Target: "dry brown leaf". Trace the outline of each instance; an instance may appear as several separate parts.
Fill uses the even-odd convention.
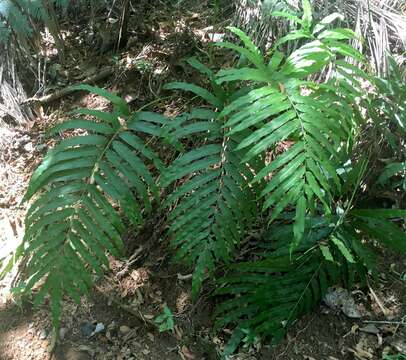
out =
[[[176,325],[174,328],[174,334],[175,338],[179,341],[181,340],[183,336],[183,332],[181,328],[180,328]]]
[[[191,360],[196,359],[196,356],[190,351],[186,345],[183,345],[181,349],[182,354],[184,355],[186,359]]]

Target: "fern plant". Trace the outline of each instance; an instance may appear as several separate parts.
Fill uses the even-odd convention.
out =
[[[281,141],[290,140],[293,144],[256,173],[253,182],[262,184],[263,209],[271,209],[269,222],[292,223],[281,227],[271,227],[270,245],[259,260],[230,265],[230,275],[219,280],[217,295],[228,295],[229,299],[217,308],[218,328],[233,323],[238,324],[225,353],[231,353],[243,338],[247,343],[268,335],[277,337],[283,334],[290,323],[317,303],[323,297],[328,286],[341,282],[351,287],[356,273],[362,282],[367,272],[374,269],[373,255],[364,244],[364,239],[370,237],[400,252],[406,252],[406,237],[402,229],[393,224],[388,218],[405,216],[405,210],[353,210],[353,201],[364,175],[366,159],[358,166],[354,164],[353,149],[363,122],[357,98],[365,96],[360,81],[370,77],[350,64],[351,58],[362,62],[362,56],[345,42],[355,36],[349,29],[326,29],[335,16],[329,16],[318,24],[313,24],[309,1],[304,1],[302,19],[287,13],[278,14],[299,24],[299,28],[278,41],[268,63],[246,34],[235,28],[230,29],[243,43],[243,47],[223,42],[220,46],[234,50],[246,59],[248,66],[221,70],[217,75],[217,83],[241,82],[248,83],[252,90],[233,101],[222,110],[220,117],[225,119],[226,134],[230,136],[249,130],[237,147],[237,151],[245,151],[242,163],[258,157],[263,158]],[[306,42],[286,58],[276,49],[284,42],[300,39]],[[318,84],[310,80],[327,66],[333,74],[325,84]]]
[[[39,168],[34,172],[24,202],[35,198],[27,213],[25,239],[19,250],[24,256],[24,266],[21,278],[26,292],[38,288],[35,304],[40,304],[49,293],[54,324],[58,326],[62,297],[67,294],[77,301],[90,289],[94,277],[108,267],[107,253],[119,256],[122,249],[121,235],[125,227],[121,215],[136,225],[140,224],[152,208],[151,201],[160,202],[161,187],[166,189],[161,209],[168,212],[169,237],[177,253],[176,257],[193,267],[192,294],[196,297],[206,277],[213,277],[219,263],[227,272],[217,280],[215,294],[223,301],[217,308],[217,328],[235,324],[235,331],[225,352],[232,353],[241,341],[252,342],[261,337],[280,337],[298,316],[315,306],[324,295],[328,286],[341,282],[350,288],[354,281],[364,281],[367,273],[375,274],[374,255],[370,245],[377,241],[400,252],[406,252],[406,234],[393,220],[406,216],[406,210],[360,208],[357,203],[365,187],[369,150],[361,154],[356,151],[362,128],[368,123],[363,106],[369,98],[362,85],[365,80],[376,83],[361,69],[350,64],[352,59],[362,62],[362,56],[347,43],[355,36],[351,30],[329,28],[337,15],[328,16],[319,23],[313,23],[309,1],[303,0],[303,17],[285,13],[278,14],[298,24],[298,29],[278,41],[270,54],[263,55],[244,33],[234,28],[230,29],[243,45],[228,42],[217,44],[222,48],[234,50],[240,57],[239,66],[222,69],[217,74],[193,57],[188,63],[207,78],[208,87],[181,82],[166,84],[166,90],[179,90],[193,93],[201,105],[171,119],[155,113],[139,111],[132,114],[122,99],[99,88],[81,86],[76,89],[92,91],[108,99],[114,105],[111,113],[85,109],[74,111],[83,118],[63,122],[49,133],[54,136],[63,131],[74,136],[65,137],[50,151]],[[235,261],[241,243],[250,247],[246,232],[260,217],[270,225],[268,233],[243,260]],[[165,165],[149,146],[151,137],[174,148],[175,160]],[[277,48],[293,39],[302,45],[285,57]],[[322,84],[314,81],[327,67],[331,75]],[[285,151],[277,151],[277,146],[284,141]]]
[[[292,253],[286,243],[293,234],[292,225],[281,225],[273,227],[265,238],[264,249],[255,260],[230,265],[227,275],[219,279],[216,294],[226,298],[216,309],[216,329],[237,324],[233,334],[225,350],[225,355],[231,354],[242,341],[249,344],[264,338],[279,339],[285,335],[288,328],[299,316],[310,311],[319,303],[326,293],[328,288],[337,284],[350,288],[357,282],[365,285],[365,281],[368,270],[374,273],[376,255],[372,248],[364,244],[365,235],[375,238],[399,251],[406,252],[406,238],[403,230],[391,223],[387,218],[405,216],[406,211],[379,210],[359,210],[349,214],[345,222],[337,227],[331,225],[335,218],[306,218],[305,234],[301,243]]]
[[[92,285],[93,272],[99,275],[109,266],[106,252],[118,257],[122,254],[123,244],[120,236],[125,227],[118,213],[120,207],[132,224],[139,225],[151,208],[151,199],[159,200],[159,192],[154,180],[153,169],[160,169],[162,165],[158,157],[148,146],[144,139],[145,135],[159,136],[163,134],[161,127],[166,121],[163,116],[146,112],[137,112],[131,115],[124,100],[102,89],[84,85],[76,86],[76,90],[87,90],[104,97],[112,103],[114,110],[110,113],[87,109],[78,109],[73,112],[83,117],[63,122],[51,130],[50,136],[69,129],[83,134],[64,138],[48,153],[43,162],[34,173],[23,201],[27,201],[36,196],[26,215],[26,231],[23,244],[25,260],[25,264],[23,276],[25,292],[40,287],[35,299],[35,305],[40,304],[49,293],[54,324],[58,326],[62,297],[65,293],[78,302],[81,294],[86,294]],[[93,120],[83,118],[89,115]]]
[[[227,119],[225,125],[228,135],[238,134],[242,131],[252,130],[239,144],[237,150],[249,149],[243,157],[243,161],[248,161],[256,157],[263,157],[280,142],[289,139],[294,139],[294,145],[259,171],[254,178],[254,182],[261,182],[272,173],[272,177],[262,191],[262,195],[265,199],[263,209],[272,208],[271,222],[275,219],[289,206],[294,206],[296,210],[292,248],[298,245],[304,233],[304,220],[307,212],[322,204],[325,214],[331,213],[330,204],[335,193],[339,192],[343,181],[337,171],[349,159],[357,110],[351,103],[358,93],[342,78],[333,79],[329,83],[320,85],[305,79],[328,66],[334,66],[337,72],[348,75],[354,68],[341,57],[352,55],[359,58],[362,56],[343,42],[354,35],[347,29],[322,30],[325,25],[312,26],[310,13],[305,13],[302,19],[298,21],[303,27],[291,37],[287,36],[283,41],[299,37],[310,37],[311,41],[305,44],[284,60],[282,55],[276,49],[268,64],[250,39],[237,29],[230,28],[244,43],[245,47],[223,42],[220,46],[233,49],[248,59],[252,67],[235,68],[220,70],[218,77],[218,83],[234,81],[252,81],[254,85],[249,93],[237,99],[223,109],[220,116]]]
[[[212,86],[212,93],[197,85],[185,83],[173,83],[166,85],[166,89],[190,91],[200,97],[208,103],[209,108],[195,108],[189,113],[183,114],[174,120],[169,137],[180,141],[193,138],[195,146],[189,151],[185,151],[165,170],[161,184],[166,187],[170,184],[179,181],[183,182],[166,198],[165,205],[172,208],[169,218],[172,244],[178,249],[176,258],[194,266],[192,293],[195,298],[205,277],[213,273],[216,261],[226,262],[231,260],[249,224],[254,221],[256,213],[255,189],[248,184],[253,177],[249,163],[241,164],[242,154],[236,150],[240,137],[226,135],[223,128],[224,122],[219,116],[220,112],[228,98],[227,91],[214,83],[214,73],[195,58],[187,61],[196,69],[208,77]]]
[[[406,117],[405,113],[406,107],[406,85],[400,69],[393,57],[389,56],[388,59],[389,65],[387,78],[383,78],[375,77],[375,82],[377,90],[377,95],[371,101],[369,108],[371,116],[383,139],[383,143],[388,145],[390,151],[388,155],[392,156],[396,159],[387,164],[380,175],[377,181],[377,185],[387,185],[392,178],[396,180],[391,184],[393,188],[398,188],[402,191],[406,190],[406,156],[405,147],[406,125]]]
[[[402,219],[406,214],[406,210],[396,209],[359,209],[353,199],[359,187],[361,178],[365,175],[366,162],[350,171],[351,178],[355,179],[350,186],[351,191],[347,198],[343,195],[343,199],[347,206],[346,210],[333,215],[320,217],[308,215],[305,220],[305,231],[301,243],[292,251],[289,247],[289,239],[294,237],[293,212],[285,213],[284,219],[269,229],[255,255],[255,259],[230,265],[226,275],[217,281],[218,287],[215,294],[226,298],[216,309],[216,329],[236,324],[234,332],[223,354],[230,355],[242,341],[249,344],[264,338],[271,337],[276,340],[285,335],[289,326],[301,315],[311,310],[321,301],[329,287],[339,283],[350,289],[356,283],[364,284],[368,274],[377,277],[376,263],[377,253],[372,245],[375,240],[399,253],[406,253],[406,235],[403,229],[392,222],[393,219]]]

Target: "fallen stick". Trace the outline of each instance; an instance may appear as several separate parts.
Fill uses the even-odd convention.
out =
[[[42,104],[48,104],[62,97],[70,94],[74,92],[73,86],[78,84],[74,84],[57,91],[51,94],[46,95],[39,98],[33,97],[26,100],[21,105],[32,102],[36,102]],[[113,74],[115,69],[112,67],[110,68],[106,68],[100,71],[96,74],[88,77],[82,80],[79,84],[90,84],[101,80]]]
[[[371,320],[367,320],[362,322],[365,322],[363,323],[378,324],[396,325],[401,325],[406,326],[406,322],[402,321],[380,321],[376,320],[376,321]]]
[[[389,311],[382,303],[375,292],[372,288],[369,283],[369,281],[367,281],[367,284],[371,294],[377,304],[381,310],[382,312],[385,316],[388,316],[389,312]]]

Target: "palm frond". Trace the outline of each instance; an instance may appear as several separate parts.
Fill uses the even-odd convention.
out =
[[[76,118],[57,125],[49,134],[54,135],[67,130],[86,131],[83,135],[64,138],[48,153],[43,162],[33,174],[24,201],[29,201],[32,197],[36,197],[29,209],[25,221],[26,231],[24,239],[26,265],[24,274],[26,292],[38,286],[40,290],[36,296],[36,304],[41,303],[47,294],[51,294],[51,306],[54,324],[58,326],[62,297],[66,293],[78,302],[81,294],[86,294],[92,284],[93,273],[102,274],[103,269],[109,267],[106,252],[119,257],[124,246],[120,237],[125,227],[118,213],[118,205],[122,208],[126,216],[136,225],[140,224],[145,215],[151,208],[151,193],[158,200],[159,194],[151,169],[160,166],[160,160],[147,146],[140,134],[159,134],[162,123],[166,121],[164,117],[142,111],[130,117],[126,103],[120,98],[101,89],[83,85],[76,89],[91,91],[113,102],[114,110],[112,114],[80,108],[74,112],[83,116],[92,115],[94,120]]]
[[[346,245],[340,243],[340,249],[335,243],[340,232],[333,232],[326,219],[318,218],[307,218],[305,234],[299,247],[291,253],[286,239],[293,236],[293,225],[274,226],[265,236],[264,251],[256,255],[261,258],[231,265],[227,274],[218,280],[218,287],[215,294],[224,298],[216,310],[217,319],[216,328],[237,324],[225,352],[230,355],[241,342],[252,343],[261,338],[271,337],[275,340],[284,336],[287,329],[297,317],[313,309],[321,300],[329,287],[341,282],[348,286],[352,286],[353,282],[365,279],[366,269],[362,263],[355,262],[348,254]],[[325,239],[336,239],[329,241]]]
[[[354,110],[351,104],[357,87],[351,86],[340,94],[336,84],[343,83],[342,79],[337,79],[328,84],[321,86],[311,82],[300,80],[320,71],[334,60],[338,60],[335,65],[344,75],[351,65],[336,57],[352,56],[361,59],[361,55],[344,42],[354,36],[353,32],[340,29],[324,30],[320,27],[313,31],[311,24],[304,23],[312,17],[307,14],[301,19],[303,30],[312,40],[296,50],[283,62],[280,53],[276,52],[267,65],[255,45],[238,30],[230,28],[244,42],[245,48],[221,42],[220,46],[233,49],[248,59],[254,67],[222,70],[218,74],[218,83],[240,80],[245,81],[250,80],[259,85],[246,95],[239,97],[221,111],[221,117],[225,119],[226,134],[231,136],[247,130],[248,133],[238,145],[237,150],[247,150],[242,162],[263,156],[280,142],[289,139],[294,141],[294,145],[257,173],[253,182],[260,182],[270,175],[271,179],[264,188],[261,195],[265,198],[264,209],[273,208],[271,221],[275,219],[290,205],[296,208],[294,248],[300,241],[304,230],[304,219],[309,209],[317,209],[317,201],[322,204],[327,215],[332,211],[329,207],[333,194],[339,192],[342,181],[337,171],[349,157],[341,144],[352,138]]]
[[[249,183],[253,176],[249,166],[241,166],[242,153],[236,150],[240,138],[225,135],[219,115],[214,109],[223,108],[223,99],[198,86],[182,83],[173,83],[166,86],[167,89],[178,89],[195,93],[208,102],[213,108],[212,110],[195,108],[192,112],[183,114],[174,120],[172,124],[173,131],[169,136],[175,140],[193,139],[196,144],[200,141],[201,145],[181,154],[163,173],[161,184],[165,187],[177,182],[181,184],[166,198],[165,205],[172,208],[169,218],[171,224],[170,229],[172,244],[177,250],[177,259],[195,266],[192,285],[192,294],[196,296],[205,277],[213,272],[216,261],[230,261],[246,230],[255,217],[255,194]],[[201,71],[208,73],[195,58],[192,64]],[[218,87],[214,89],[219,96],[224,96],[225,92]]]
[[[318,21],[327,16],[331,18],[340,19],[345,26],[351,28],[357,33],[358,37],[352,41],[352,45],[362,53],[369,57],[372,66],[379,75],[386,74],[389,64],[387,54],[392,53],[402,54],[406,49],[406,16],[401,1],[391,0],[380,1],[376,0],[363,0],[359,1],[351,0],[339,1],[311,0],[314,11],[314,16]],[[236,6],[236,13],[233,23],[238,27],[246,31],[259,47],[267,49],[271,48],[277,41],[286,36],[293,40],[297,40],[299,34],[291,31],[296,29],[297,20],[304,11],[300,1],[292,0],[287,1],[273,0],[269,1],[239,0]],[[287,44],[285,50],[289,53],[299,46],[297,41]],[[273,15],[280,13],[291,14],[287,20],[282,22]]]

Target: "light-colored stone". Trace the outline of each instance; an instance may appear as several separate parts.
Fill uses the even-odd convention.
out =
[[[121,327],[120,325],[119,331],[120,329],[120,333],[124,334],[124,335],[129,333],[131,330],[128,326],[124,325],[122,325]]]

